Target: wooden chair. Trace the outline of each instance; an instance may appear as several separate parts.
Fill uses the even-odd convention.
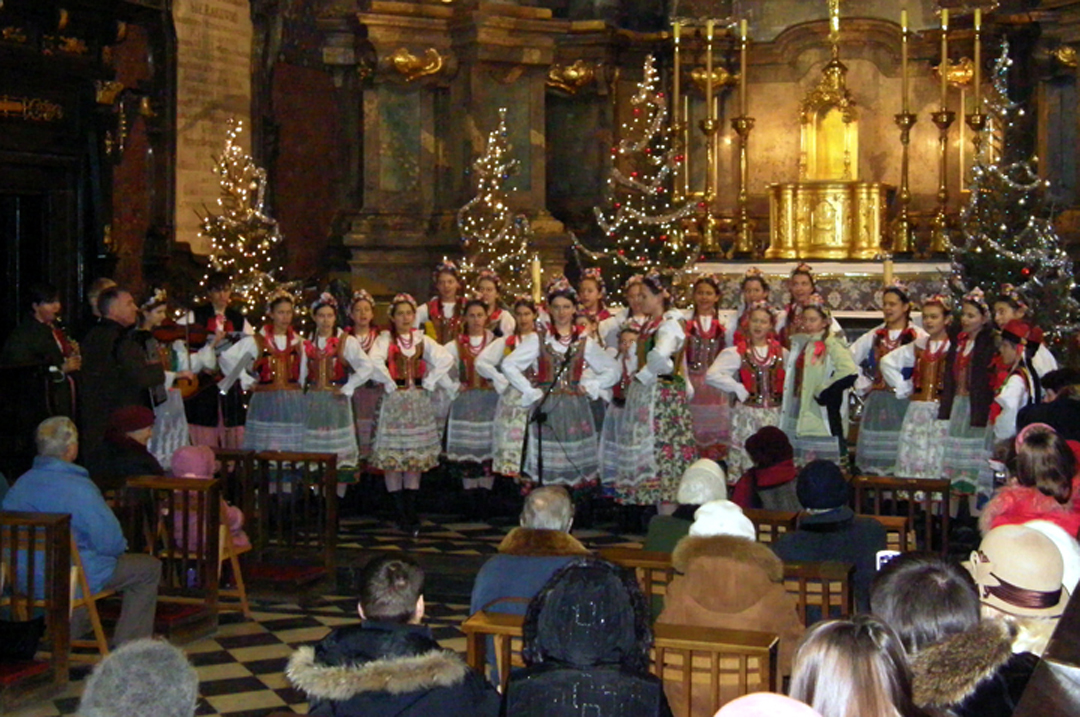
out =
[[[607,548],[599,550],[599,557],[634,571],[647,599],[658,598],[663,601],[667,586],[674,578],[676,573],[671,563],[671,555],[665,552],[649,551],[633,548]]]
[[[757,509],[744,509],[744,514],[754,524],[757,535],[757,543],[768,543],[775,542],[783,533],[796,530],[798,512],[788,511],[772,511]]]
[[[324,565],[329,568],[334,566],[338,526],[337,501],[337,458],[335,454],[291,452],[259,452],[253,458],[257,492],[255,512],[259,552],[271,545],[292,550],[299,548],[310,548],[320,553]]]
[[[250,525],[244,527],[253,539],[257,526],[253,520],[256,506],[256,484],[254,468],[254,451],[238,449],[214,448],[215,457],[219,467],[215,476],[220,481],[222,497],[228,502],[241,509]]]
[[[902,553],[914,550],[917,542],[915,532],[911,525],[910,519],[906,516],[867,515],[858,517],[865,517],[874,519],[885,528],[887,541],[886,548],[890,550],[894,550]]]
[[[784,581],[787,592],[796,598],[798,615],[804,625],[809,626],[819,619],[848,618],[853,612],[852,576],[855,567],[849,563],[827,561],[817,562],[784,563]]]
[[[69,682],[72,543],[70,528],[71,515],[12,512],[0,512],[0,607],[13,620],[26,620],[38,613],[45,619],[46,637],[43,652],[48,652],[48,659],[34,659],[30,661],[0,664],[0,713],[11,711],[24,704],[49,698],[63,691]],[[36,584],[37,565],[43,566],[43,580],[40,586]],[[28,576],[25,582],[16,579],[21,574]]]
[[[491,637],[493,641],[501,693],[505,694],[510,674],[511,668],[525,666],[521,656],[523,615],[478,611],[467,619],[460,627],[466,638],[466,663],[481,675],[487,675],[487,638]]]
[[[85,569],[74,536],[71,538],[71,574],[70,578],[71,612],[82,607],[86,608],[94,635],[94,640],[71,639],[71,648],[97,649],[98,657],[72,653],[71,659],[81,661],[94,661],[107,656],[110,651],[97,603],[101,600],[116,594],[116,590],[102,590],[95,594],[91,591]]]
[[[855,512],[868,515],[906,515],[918,534],[920,520],[922,524],[922,549],[939,551],[943,555],[948,555],[950,483],[947,479],[924,479],[869,476],[857,476],[853,481],[854,494],[853,499]]]

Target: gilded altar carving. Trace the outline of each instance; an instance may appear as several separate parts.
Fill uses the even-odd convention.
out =
[[[723,67],[714,67],[712,74],[712,90],[715,95],[725,87],[734,86],[739,82],[739,75],[736,73],[732,73]],[[708,73],[706,68],[702,67],[696,67],[691,70],[690,75],[692,82],[704,96],[707,87]]]
[[[57,103],[40,98],[18,97],[3,95],[0,99],[0,117],[13,117],[27,120],[51,122],[58,121],[64,117],[63,107]]]
[[[124,83],[117,81],[107,81],[95,80],[96,102],[102,105],[113,105],[117,98],[124,88]]]
[[[388,59],[390,65],[410,82],[423,77],[433,75],[441,71],[445,60],[435,48],[427,48],[422,58],[412,54],[406,47],[401,47],[392,53]]]
[[[573,64],[566,66],[557,63],[552,65],[548,74],[547,85],[564,91],[570,94],[575,94],[586,85],[594,81],[598,69],[591,63],[578,59]]]
[[[874,259],[881,251],[880,245],[885,219],[888,185],[864,182],[822,182],[777,183],[770,186],[770,216],[772,231],[772,241],[766,259]]]

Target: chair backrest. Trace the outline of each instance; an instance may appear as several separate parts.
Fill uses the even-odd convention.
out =
[[[914,550],[917,543],[917,537],[909,519],[906,515],[900,516],[870,515],[860,517],[872,518],[886,529],[886,549],[893,550],[903,553]]]
[[[487,638],[492,637],[494,647],[495,663],[497,667],[501,690],[504,695],[510,675],[511,668],[525,666],[521,657],[522,645],[522,627],[525,616],[506,613],[489,612],[481,610],[473,614],[460,626],[466,637],[466,662],[473,669],[483,675],[487,675],[488,662],[487,657]]]
[[[769,633],[657,623],[654,628],[651,671],[664,680],[674,714],[713,714],[725,703],[750,692],[777,691],[777,666],[778,636]]]
[[[925,479],[870,476],[857,476],[853,481],[853,499],[855,512],[868,515],[902,515],[907,516],[920,539],[922,549],[937,551],[944,555],[948,555],[950,482],[946,479]]]
[[[599,551],[599,557],[634,571],[637,578],[647,599],[655,597],[662,599],[666,594],[667,586],[676,575],[671,563],[671,554],[663,552],[648,551],[632,548],[606,548]]]
[[[337,501],[337,458],[335,454],[319,453],[259,452],[254,457],[257,492],[254,519],[258,526],[257,538],[260,551],[270,546],[282,548],[309,548],[318,550],[326,567],[334,566],[338,526]]]
[[[70,514],[12,512],[2,511],[0,515],[0,604],[10,620],[26,620],[39,614],[44,616],[46,628],[46,648],[50,653],[50,675],[44,681],[51,685],[49,691],[63,689],[68,682],[70,635],[70,577],[72,564]]]
[[[744,513],[754,525],[757,535],[757,543],[768,543],[775,542],[782,534],[796,530],[798,512],[792,511],[772,511],[757,509],[744,509]]]
[[[240,508],[245,516],[255,516],[256,483],[254,471],[254,451],[237,449],[214,448],[217,465],[216,476],[221,483],[222,497],[231,504]]]
[[[827,561],[823,562],[784,563],[784,580],[785,588],[796,600],[798,614],[801,622],[807,626],[821,619],[848,618],[853,612],[853,601],[852,580],[854,565],[847,563]]]

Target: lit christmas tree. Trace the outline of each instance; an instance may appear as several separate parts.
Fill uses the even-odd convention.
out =
[[[631,100],[633,117],[623,128],[623,139],[612,150],[613,167],[609,175],[606,206],[594,208],[597,223],[604,236],[604,247],[592,251],[575,238],[575,249],[594,263],[608,265],[622,280],[631,274],[656,271],[678,280],[682,273],[699,259],[699,245],[683,231],[683,220],[697,211],[694,204],[686,202],[675,204],[671,196],[676,170],[684,159],[683,152],[670,128],[664,92],[658,90],[659,75],[651,55],[645,59],[642,81]]]
[[[263,213],[267,175],[241,147],[239,137],[243,130],[242,122],[229,119],[224,150],[214,162],[213,173],[218,176],[221,194],[217,201],[220,213],[207,213],[201,220],[200,235],[210,239],[210,265],[199,286],[204,287],[211,271],[224,271],[232,277],[234,297],[243,302],[245,312],[260,314],[264,307],[264,299],[272,290],[281,286],[280,250],[282,238],[276,220]]]
[[[489,135],[484,154],[475,160],[473,166],[477,181],[477,195],[458,210],[457,222],[467,255],[461,265],[462,277],[466,286],[475,289],[478,273],[485,269],[495,272],[501,279],[504,297],[512,297],[528,293],[531,288],[528,253],[531,228],[526,216],[510,209],[504,184],[517,169],[518,160],[510,158],[511,146],[507,140],[506,109],[499,109],[499,125]]]
[[[972,170],[969,200],[961,213],[962,236],[955,237],[951,249],[954,291],[963,292],[977,286],[993,297],[1002,284],[1010,283],[1018,288],[1034,311],[1034,319],[1047,336],[1052,348],[1061,348],[1063,339],[1080,329],[1080,306],[1071,293],[1075,286],[1072,261],[1055,232],[1045,194],[1049,183],[1038,176],[1034,158],[1014,159],[1004,141],[989,137],[982,142]],[[1012,61],[1008,58],[1008,44],[1004,43],[992,73],[993,89],[984,109],[990,117],[991,135],[1008,139],[1014,122],[1024,111],[1020,103],[1011,101],[1007,92],[1007,77]]]

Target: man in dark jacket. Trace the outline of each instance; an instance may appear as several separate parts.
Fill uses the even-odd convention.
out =
[[[161,362],[149,362],[145,352],[133,338],[129,330],[137,321],[137,308],[130,293],[116,286],[102,292],[97,302],[103,319],[88,332],[82,347],[82,425],[80,429],[85,456],[90,454],[100,443],[105,433],[105,419],[117,408],[130,405],[149,405],[149,388],[164,383],[165,375]]]
[[[1032,423],[1046,423],[1065,439],[1080,441],[1080,371],[1070,368],[1061,368],[1049,372],[1040,379],[1043,392],[1043,402],[1022,408],[1018,414],[1016,423],[1017,433]]]
[[[429,717],[481,717],[498,715],[499,694],[479,675],[472,671],[455,653],[441,648],[426,627],[419,625],[424,615],[423,572],[411,557],[387,555],[372,559],[362,571],[359,605],[361,624],[337,629],[313,647],[301,647],[290,659],[286,673],[291,683],[309,696],[308,714],[338,717],[378,717],[382,715]]]
[[[876,552],[886,548],[887,538],[884,526],[871,518],[856,517],[849,505],[850,488],[837,464],[824,460],[815,460],[806,465],[800,472],[796,480],[797,497],[804,510],[799,515],[797,530],[785,533],[773,545],[774,552],[785,562],[816,561],[836,561],[854,564],[854,592],[857,611],[865,611],[869,604],[869,585],[876,571]]]

